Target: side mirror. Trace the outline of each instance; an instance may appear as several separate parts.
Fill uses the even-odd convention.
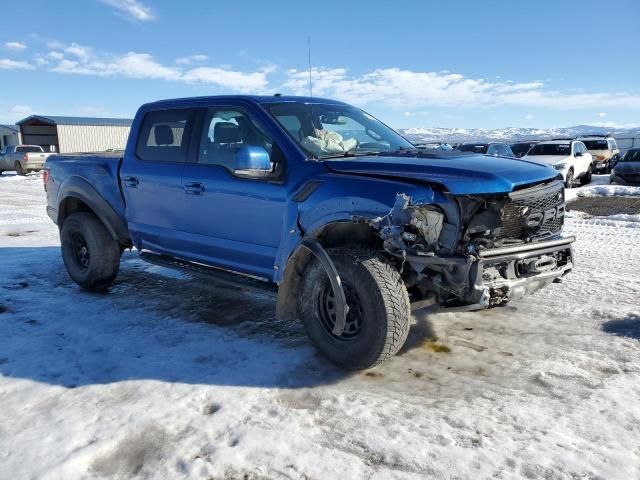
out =
[[[577,152],[573,155],[576,157],[580,157],[583,156],[582,152]]]
[[[234,173],[239,176],[250,178],[266,178],[271,173],[273,168],[270,159],[269,154],[263,147],[253,146],[246,146],[239,149],[236,154],[235,161],[235,166]]]

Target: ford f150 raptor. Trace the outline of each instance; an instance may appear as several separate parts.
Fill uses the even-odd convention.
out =
[[[47,160],[44,177],[49,215],[60,229],[62,257],[70,277],[85,289],[105,289],[117,276],[122,251],[134,247],[147,262],[189,271],[248,288],[270,289],[277,297],[276,314],[279,319],[301,320],[314,346],[337,366],[351,370],[373,367],[398,352],[407,338],[412,310],[431,304],[472,310],[495,307],[528,295],[566,275],[573,267],[572,238],[562,235],[565,206],[563,183],[552,168],[525,160],[417,148],[389,127],[361,110],[335,100],[279,96],[218,96],[160,101],[142,106],[135,117],[125,151],[91,155],[54,155]]]

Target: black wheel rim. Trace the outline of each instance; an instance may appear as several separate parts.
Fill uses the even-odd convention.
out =
[[[327,283],[323,285],[317,298],[317,303],[316,307],[323,331],[332,338],[340,340],[350,340],[361,334],[364,314],[358,294],[348,283],[343,282],[342,286],[344,291],[349,309],[347,316],[344,330],[341,336],[336,336],[333,332],[336,320],[336,305],[335,296],[331,285]]]
[[[85,270],[89,268],[90,256],[88,247],[85,238],[79,233],[74,233],[72,236],[72,250],[75,261],[79,268]]]

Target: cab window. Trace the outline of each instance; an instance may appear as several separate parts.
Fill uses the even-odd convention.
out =
[[[235,108],[210,108],[206,113],[201,134],[200,145],[197,162],[201,164],[216,165],[221,166],[231,172],[235,171],[236,156],[241,148],[248,147],[256,147],[264,149],[269,156],[272,164],[273,172],[269,178],[277,178],[281,175],[284,163],[284,156],[272,137],[245,111]],[[295,117],[288,123],[289,128],[296,130]]]
[[[194,116],[193,111],[188,109],[174,109],[172,110],[156,111],[147,113],[141,126],[136,148],[136,154],[141,160],[168,162],[186,162],[190,131]]]

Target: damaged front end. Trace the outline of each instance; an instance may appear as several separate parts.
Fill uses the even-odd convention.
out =
[[[489,195],[445,196],[448,201],[437,205],[423,204],[404,194],[398,194],[396,203],[388,215],[368,221],[383,241],[384,248],[397,264],[414,303],[432,302],[449,307],[486,308],[505,304],[511,300],[522,298],[563,277],[573,268],[572,237],[566,238],[561,237],[565,210],[563,185],[557,181],[515,191],[506,195]]]

